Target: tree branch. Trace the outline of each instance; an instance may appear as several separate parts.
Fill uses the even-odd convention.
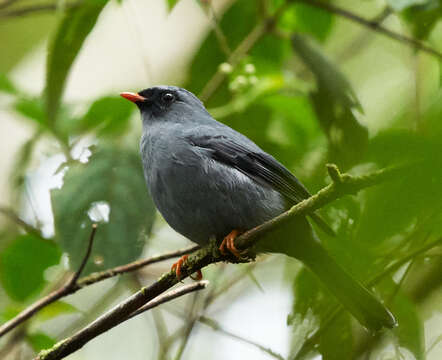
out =
[[[418,50],[423,51],[440,59],[442,59],[442,53],[424,44],[418,40],[392,31],[375,21],[368,20],[348,10],[336,6],[332,4],[317,0],[288,0],[292,2],[301,2],[326,11],[343,17],[349,20],[369,28],[374,31],[400,42],[413,47]]]
[[[296,205],[286,212],[271,220],[239,236],[235,241],[235,246],[239,249],[245,249],[254,245],[257,241],[295,216],[306,215],[331,202],[348,194],[353,194],[363,189],[380,183],[401,174],[405,171],[410,171],[410,166],[400,166],[402,167],[386,168],[363,176],[352,176],[348,174],[340,174],[340,183],[334,182],[321,190],[316,194]],[[56,344],[50,349],[41,351],[35,360],[48,360],[61,359],[81,348],[89,341],[126,320],[128,316],[147,303],[160,295],[176,284],[178,282],[175,272],[171,271],[166,273],[158,280],[148,287],[144,287],[124,301],[113,308],[82,329],[72,336],[63,340]],[[220,253],[216,242],[212,241],[209,246],[201,249],[193,255],[191,255],[183,265],[181,279],[185,278],[191,274],[210,264],[229,259]]]
[[[69,282],[59,289],[56,290],[32,304],[15,317],[7,322],[0,326],[0,338],[4,335],[31,317],[45,307],[64,297],[72,294],[85,287],[121,274],[135,271],[148,265],[191,253],[199,249],[199,246],[194,246],[187,248],[140,260],[100,272],[93,273],[85,277],[79,278],[89,256],[93,242],[89,241],[87,253],[83,260],[79,270],[73,276]],[[93,228],[91,234],[92,241],[95,234],[96,228]]]
[[[149,310],[162,304],[170,301],[174,299],[195,291],[201,290],[205,288],[209,285],[209,281],[203,280],[198,282],[187,285],[182,286],[177,289],[168,292],[159,296],[138,309],[130,315],[127,319],[133,318],[133,317]]]

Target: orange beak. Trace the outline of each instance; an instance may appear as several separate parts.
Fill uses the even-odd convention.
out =
[[[123,92],[119,95],[126,99],[134,103],[146,101],[146,98],[136,93],[127,92]]]

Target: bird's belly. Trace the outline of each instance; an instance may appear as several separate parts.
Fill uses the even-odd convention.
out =
[[[279,193],[269,187],[257,183],[245,175],[234,169],[219,163],[199,167],[179,165],[168,167],[169,171],[156,174],[155,181],[150,186],[154,201],[160,212],[172,228],[191,240],[201,245],[206,244],[213,235],[218,239],[225,236],[234,229],[245,231],[254,227],[276,216],[285,210],[285,201]]]

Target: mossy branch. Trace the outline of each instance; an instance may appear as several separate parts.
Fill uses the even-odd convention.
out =
[[[382,169],[362,176],[355,176],[340,173],[336,165],[328,165],[328,171],[333,182],[309,198],[294,206],[290,210],[267,222],[239,236],[235,241],[235,246],[239,249],[247,249],[254,245],[262,238],[278,228],[295,216],[306,215],[328,204],[337,199],[349,194],[354,194],[363,189],[393,178],[408,170],[407,166]],[[74,335],[59,342],[49,349],[40,352],[34,360],[48,360],[61,359],[76,351],[92,339],[127,320],[128,316],[150,301],[163,293],[176,284],[178,281],[174,272],[170,271],[148,287],[144,287],[124,301],[113,308]],[[212,241],[209,246],[201,249],[189,257],[182,267],[182,279],[212,263],[229,260],[219,252],[216,242]]]

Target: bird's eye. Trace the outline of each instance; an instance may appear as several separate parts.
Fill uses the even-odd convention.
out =
[[[170,104],[174,101],[175,101],[175,95],[173,93],[167,92],[162,95],[162,100],[165,104],[169,105]]]

